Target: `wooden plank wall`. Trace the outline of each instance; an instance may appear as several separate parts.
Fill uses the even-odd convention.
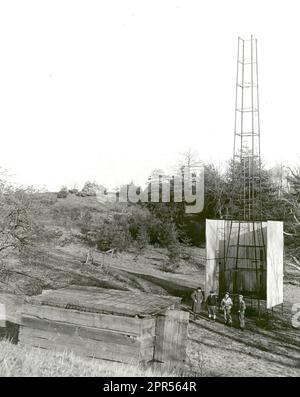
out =
[[[186,360],[186,352],[188,333],[189,314],[190,313],[178,310],[167,310],[164,314],[157,316],[156,325],[156,339],[154,355],[154,361],[162,363],[171,363],[175,365]]]
[[[20,324],[21,316],[21,312],[22,306],[25,300],[24,296],[15,295],[7,293],[1,293],[0,296],[0,301],[3,323],[2,321],[2,326],[5,326],[5,321],[12,322],[10,323]]]
[[[86,312],[70,309],[66,309],[44,305],[28,304],[23,306],[19,336],[19,343],[32,346],[59,351],[70,351],[83,356],[134,364],[152,362],[179,364],[186,360],[187,331],[189,316],[188,312],[177,310],[168,310],[158,315],[144,318],[121,316],[110,314],[103,314]]]
[[[19,338],[19,343],[37,347],[59,351],[71,350],[79,355],[127,363],[147,362],[153,358],[155,335],[155,318],[146,318],[142,319],[123,316],[110,315],[84,312],[41,305],[25,305],[23,309]]]

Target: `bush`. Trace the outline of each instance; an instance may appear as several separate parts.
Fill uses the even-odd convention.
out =
[[[139,228],[139,229],[135,239],[137,247],[138,248],[141,250],[142,249],[147,247],[150,242],[150,237],[147,229],[147,225],[144,225]]]
[[[63,186],[57,194],[57,198],[65,198],[67,197],[69,192],[68,191],[67,187],[65,186]]]
[[[91,246],[95,247],[101,251],[106,251],[110,249],[116,249],[120,251],[127,249],[131,245],[132,241],[129,231],[128,221],[126,216],[121,216],[118,214],[113,215],[115,216],[97,218],[94,213],[88,213],[93,218],[87,223],[87,219],[81,218],[78,224],[81,226],[81,235],[84,242]]]
[[[68,193],[69,192],[71,194],[76,194],[77,195],[79,191],[77,190],[79,189],[74,188],[73,189],[69,189]]]
[[[81,191],[76,193],[78,195],[83,197],[90,196],[96,196],[97,191],[102,190],[100,191],[105,190],[105,187],[94,182],[87,181],[84,185]]]
[[[128,249],[132,244],[136,245],[139,249],[143,249],[149,244],[157,245],[166,248],[171,247],[171,251],[174,252],[175,248],[178,244],[178,238],[175,225],[171,222],[164,222],[158,219],[146,209],[133,205],[126,207],[120,207],[118,212],[99,218],[94,213],[89,212],[88,220],[83,217],[79,220],[78,225],[80,225],[82,238],[89,246],[97,247],[99,250],[104,251],[115,248],[120,251]],[[171,255],[173,259],[177,254]],[[121,212],[121,208],[124,210]]]

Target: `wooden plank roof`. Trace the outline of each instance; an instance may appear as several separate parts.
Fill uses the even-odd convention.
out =
[[[97,313],[104,313],[131,316],[138,316],[142,317],[159,313],[174,305],[178,305],[182,299],[173,297],[155,295],[147,293],[143,293],[138,291],[124,291],[92,287],[75,286],[56,290],[46,290],[40,295],[31,298],[30,301],[35,304],[54,306],[66,309],[77,309],[75,310]]]

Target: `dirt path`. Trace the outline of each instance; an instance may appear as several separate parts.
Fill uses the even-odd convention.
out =
[[[209,376],[294,376],[300,376],[300,331],[291,329],[287,330],[274,330],[268,331],[261,329],[252,329],[252,324],[248,320],[248,329],[243,332],[235,328],[229,328],[224,325],[219,318],[217,323],[209,322],[206,318],[202,318],[194,322],[193,320],[189,326],[189,337],[188,354],[190,362],[195,369],[204,375]]]

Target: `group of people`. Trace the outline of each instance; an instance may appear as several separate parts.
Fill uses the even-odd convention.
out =
[[[200,286],[192,294],[194,319],[196,319],[196,316],[201,313],[202,307],[204,300],[208,313],[209,320],[216,321],[216,314],[218,306],[218,298],[212,290],[205,301],[205,296]],[[231,312],[233,307],[233,302],[228,291],[224,297],[221,302],[220,307],[224,314],[225,325],[232,326],[232,316]],[[246,305],[243,297],[240,293],[238,303],[238,316],[240,329],[244,332],[245,324],[245,315]]]

